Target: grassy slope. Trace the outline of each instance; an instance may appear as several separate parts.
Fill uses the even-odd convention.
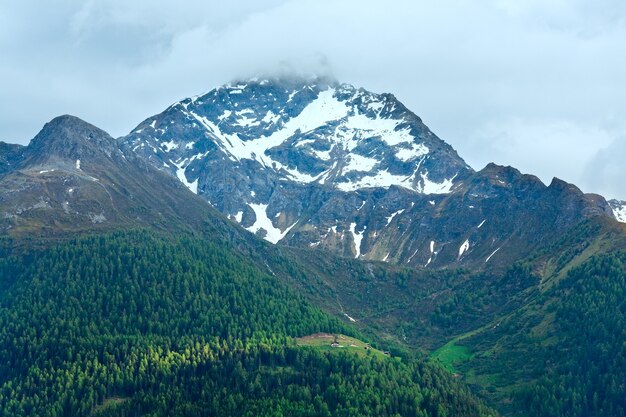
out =
[[[457,337],[432,353],[431,357],[453,372],[458,372],[462,377],[505,415],[525,415],[528,405],[521,398],[519,393],[532,386],[542,377],[546,378],[547,363],[552,363],[552,369],[573,356],[562,349],[556,356],[553,352],[570,343],[582,346],[588,343],[603,343],[602,340],[587,340],[581,330],[574,324],[565,330],[555,311],[568,302],[563,297],[569,293],[558,290],[572,273],[579,280],[593,272],[580,273],[595,257],[618,253],[626,247],[624,233],[626,226],[601,220],[586,222],[561,239],[551,250],[536,254],[528,262],[542,274],[538,287],[540,291],[534,294],[525,305],[507,314],[497,317],[488,325]],[[555,375],[548,377],[546,384],[557,384]],[[546,408],[538,412],[546,416],[556,415]],[[594,388],[602,391],[606,388],[599,385]],[[589,316],[588,320],[592,321],[600,318]],[[601,290],[596,297],[603,297]],[[579,314],[594,314],[588,311]],[[618,281],[626,278],[622,276]]]
[[[318,333],[305,336],[296,339],[297,346],[306,346],[313,347],[321,351],[334,352],[344,351],[350,353],[354,353],[362,357],[373,355],[382,358],[388,357],[384,352],[374,347],[370,347],[370,344],[363,341],[357,338],[348,336],[341,334]],[[339,345],[336,347],[331,346],[335,341]]]

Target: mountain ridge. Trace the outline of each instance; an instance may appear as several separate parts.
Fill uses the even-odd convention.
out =
[[[0,176],[0,231],[15,235],[32,234],[44,236],[92,230],[113,230],[123,227],[153,227],[164,230],[177,230],[198,231],[213,227],[220,228],[221,216],[202,200],[188,194],[186,189],[179,181],[152,167],[133,155],[122,153],[116,140],[102,130],[76,117],[66,115],[55,118],[45,125],[28,146],[20,148],[19,157],[13,159],[11,168]]]
[[[514,244],[508,248],[497,245],[520,233],[516,228],[501,222],[502,232],[469,239],[471,230],[507,206],[497,202],[502,190],[514,184],[514,188],[505,193],[517,211],[509,215],[536,227],[521,234],[549,236],[570,227],[582,218],[595,215],[614,216],[601,196],[582,193],[579,189],[556,179],[547,187],[537,179],[491,164],[476,172],[450,146],[431,132],[418,116],[411,112],[391,94],[377,94],[332,80],[290,78],[286,81],[260,79],[232,82],[202,95],[176,102],[163,112],[142,122],[127,136],[118,139],[123,147],[172,175],[232,220],[271,242],[301,247],[323,248],[344,256],[406,264],[413,266],[477,265],[495,262],[507,251],[511,252],[500,261],[527,255],[530,249]],[[542,223],[540,216],[549,217],[555,224]],[[432,219],[448,218],[434,227]],[[505,177],[515,181],[507,184]]]

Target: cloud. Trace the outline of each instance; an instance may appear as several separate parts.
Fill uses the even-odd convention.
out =
[[[584,170],[585,182],[587,187],[610,198],[626,200],[626,164],[624,163],[626,154],[626,131],[623,135],[617,138],[608,146],[598,151],[590,161],[586,165]]]
[[[572,181],[584,176],[564,160],[575,161],[580,168],[626,128],[626,57],[626,4],[621,0],[556,0],[418,1],[242,0],[234,2],[187,1],[175,4],[161,1],[77,0],[52,4],[26,0],[0,4],[0,76],[11,81],[0,86],[0,139],[26,143],[46,121],[61,113],[73,113],[117,135],[123,135],[145,118],[160,111],[179,98],[199,94],[232,79],[268,72],[331,73],[341,80],[379,92],[392,92],[478,169],[487,160],[515,165],[542,178],[558,176]]]
[[[473,132],[460,148],[461,154],[472,155],[470,163],[479,168],[492,161],[516,167],[524,172],[539,175],[544,183],[549,184],[555,174],[560,178],[584,186],[589,185],[586,172],[582,169],[599,148],[610,146],[616,133],[602,129],[594,125],[579,124],[565,120],[539,119],[503,119],[497,123],[491,122]]]

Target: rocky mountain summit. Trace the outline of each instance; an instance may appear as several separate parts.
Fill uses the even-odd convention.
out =
[[[202,228],[213,210],[204,201],[190,194],[180,182],[130,154],[125,155],[120,149],[116,140],[100,129],[78,118],[66,115],[55,118],[44,126],[28,146],[0,147],[0,166],[4,172],[0,174],[0,230],[1,234],[55,235],[63,232],[93,230],[114,230],[123,227],[139,227],[148,225],[165,230],[173,230]]]
[[[141,123],[123,142],[136,152],[158,162],[186,183],[193,192],[211,194],[212,177],[207,170],[209,166],[216,171],[235,168],[241,171],[264,171],[270,182],[291,182],[303,185],[318,184],[346,192],[375,187],[401,186],[425,194],[448,193],[455,183],[472,171],[450,146],[435,136],[421,121],[390,94],[376,94],[344,84],[322,79],[308,81],[280,80],[251,81],[218,88],[202,96],[184,100],[174,104],[163,113]],[[254,191],[246,180],[233,183],[234,191],[247,194]]]
[[[584,194],[576,187],[556,179],[547,187],[534,176],[523,175],[517,170],[492,164],[477,173],[461,159],[454,149],[431,132],[421,119],[390,94],[377,94],[332,80],[316,79],[256,79],[228,84],[203,95],[178,101],[160,114],[147,119],[120,141],[125,152],[132,152],[156,167],[172,175],[231,219],[273,243],[330,250],[345,256],[420,266],[503,263],[519,257],[586,217],[594,215],[612,216],[611,208],[601,196]]]

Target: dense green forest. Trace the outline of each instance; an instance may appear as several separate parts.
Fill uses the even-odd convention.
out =
[[[462,371],[468,375],[468,381],[483,387],[485,395],[500,402],[500,407],[508,414],[535,417],[585,417],[589,416],[620,417],[626,416],[626,253],[612,253],[593,257],[583,264],[570,270],[566,276],[526,306],[505,318],[495,326],[458,343],[472,351],[468,362],[461,365]]]
[[[443,370],[416,359],[362,357],[337,351],[323,352],[307,347],[297,347],[292,338],[322,331],[357,335],[356,330],[322,312],[271,274],[264,273],[247,259],[220,245],[196,238],[164,236],[142,230],[81,238],[38,250],[13,251],[5,241],[0,262],[0,415],[5,416],[265,416],[486,416],[493,413]]]

